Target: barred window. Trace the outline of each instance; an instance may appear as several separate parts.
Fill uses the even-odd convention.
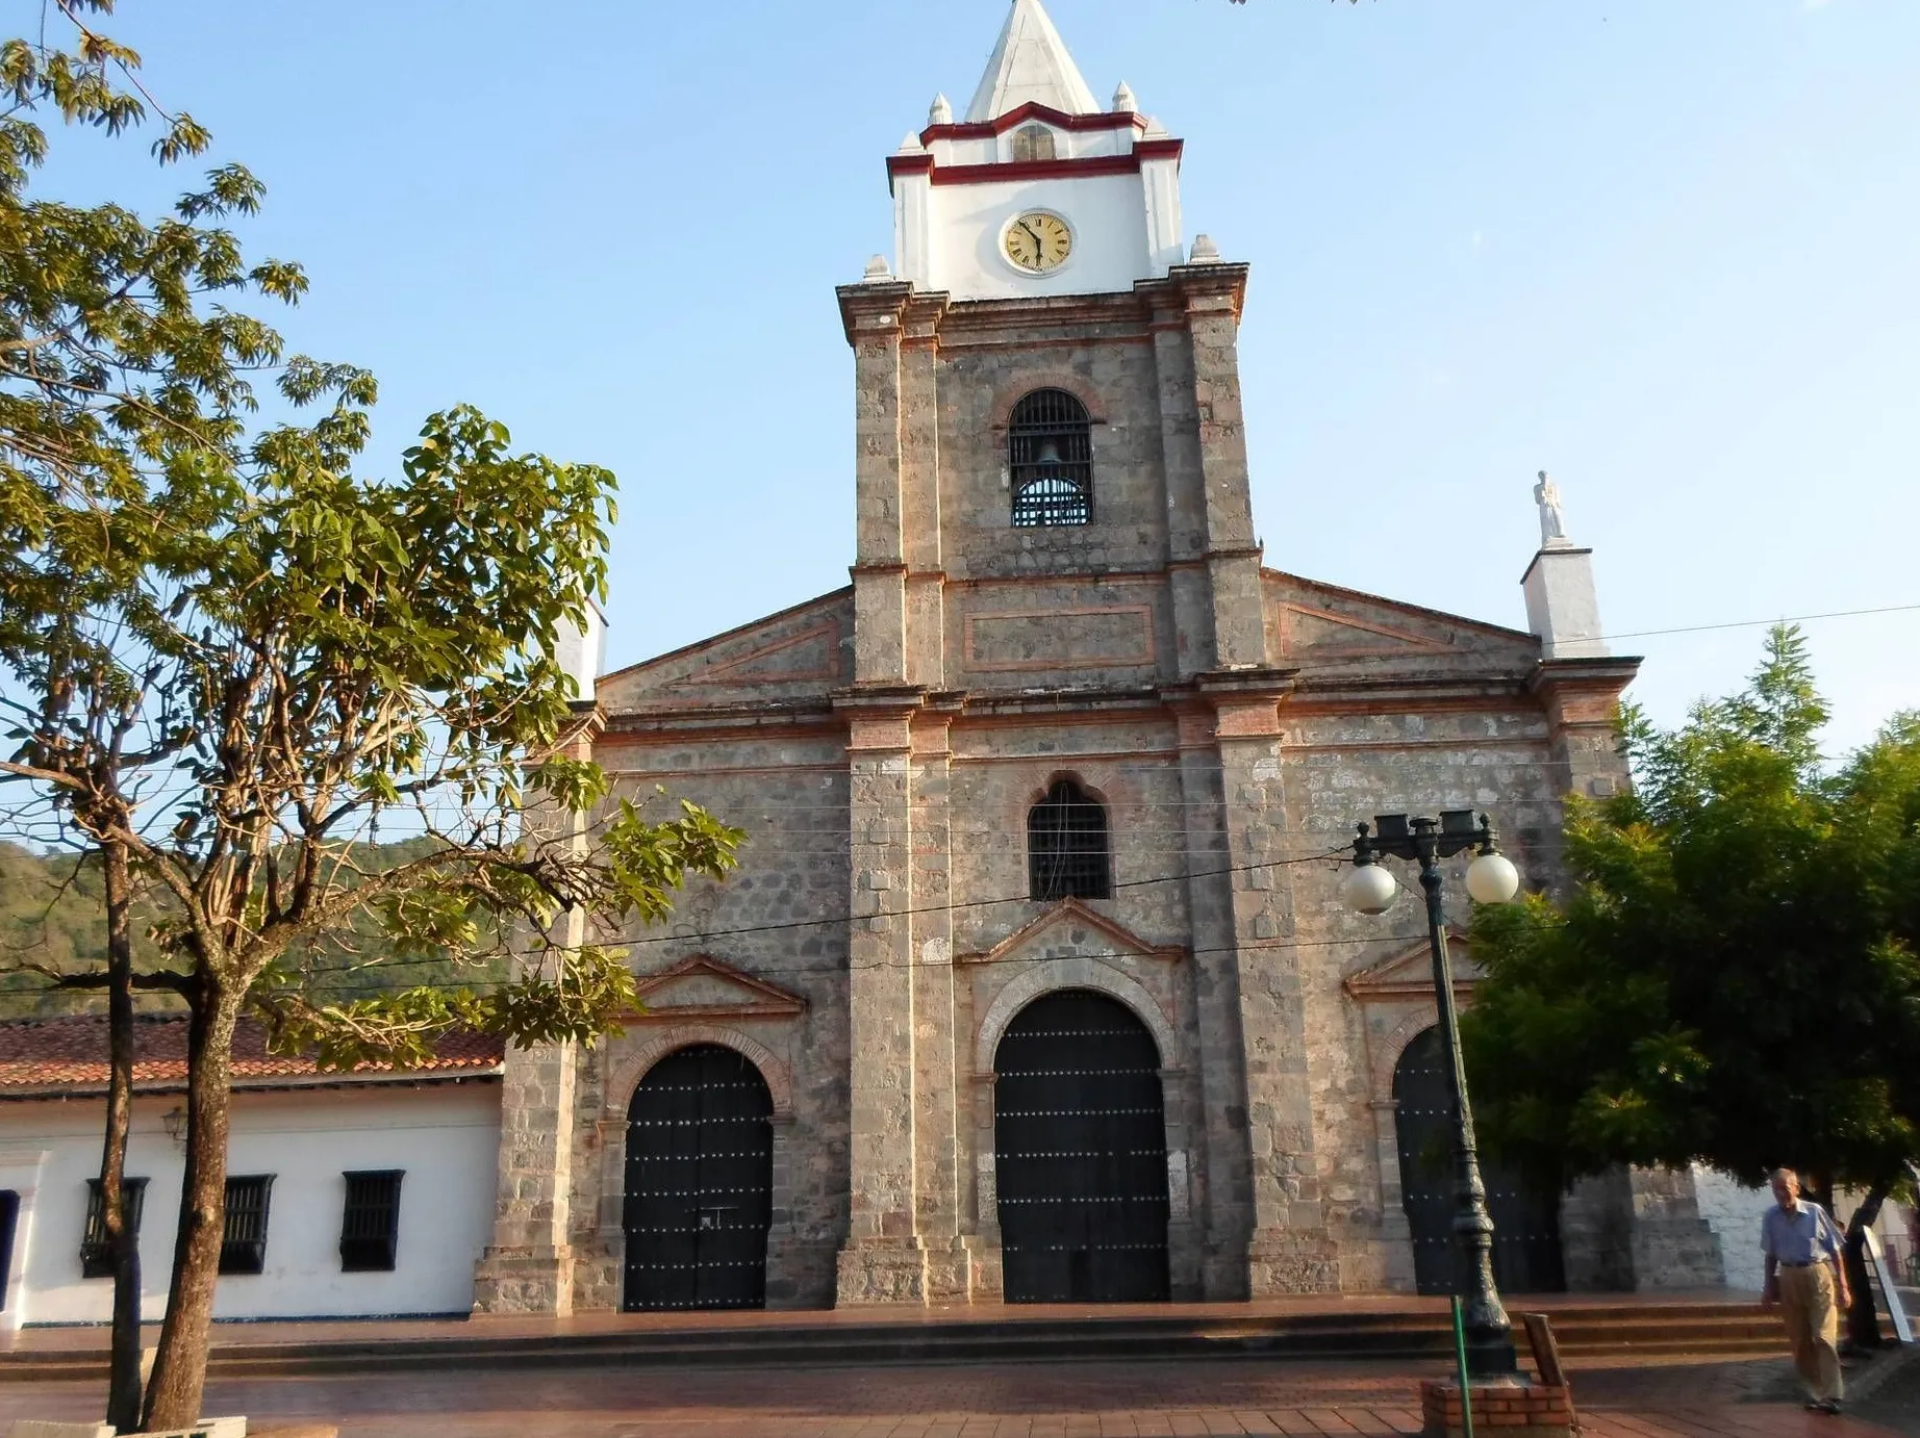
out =
[[[263,1272],[270,1198],[273,1175],[230,1177],[226,1180],[224,1234],[218,1269],[219,1274],[258,1274]]]
[[[1013,498],[1012,523],[1017,527],[1030,527],[1089,524],[1092,517],[1090,417],[1084,405],[1073,395],[1058,389],[1041,389],[1024,396],[1013,409],[1009,425],[1009,466]]]
[[[1111,897],[1108,819],[1103,805],[1071,779],[1057,779],[1028,815],[1030,898],[1040,901],[1056,901],[1068,897],[1091,899]]]
[[[340,1245],[342,1272],[391,1271],[396,1265],[400,1192],[403,1170],[345,1172],[346,1194]]]
[[[88,1183],[88,1206],[80,1254],[83,1278],[112,1277],[113,1261],[105,1227],[103,1187],[99,1178],[89,1178]],[[122,1183],[129,1229],[137,1236],[140,1228],[147,1177],[124,1177]]]
[[[1023,161],[1050,160],[1056,159],[1056,139],[1052,130],[1041,124],[1029,124],[1015,131],[1011,140],[1012,158],[1015,162]]]

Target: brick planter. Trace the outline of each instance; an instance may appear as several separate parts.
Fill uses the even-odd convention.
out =
[[[1579,1429],[1568,1386],[1533,1383],[1523,1377],[1474,1383],[1470,1386],[1471,1409],[1476,1438],[1568,1438]],[[1421,1385],[1423,1432],[1429,1438],[1462,1438],[1464,1431],[1461,1389],[1457,1380],[1424,1380]]]

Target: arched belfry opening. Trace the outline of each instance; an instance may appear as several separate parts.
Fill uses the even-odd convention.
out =
[[[1091,447],[1091,420],[1085,405],[1075,395],[1060,389],[1038,389],[1026,395],[1015,404],[1008,424],[1008,457],[1012,502],[1012,524],[1017,527],[1071,526],[1091,524],[1093,514]]]
[[[677,1050],[658,1062],[638,1083],[629,1106],[625,1175],[625,1265],[623,1307],[628,1311],[759,1308],[765,1303],[767,1240],[771,1217],[773,1103],[768,1085],[752,1062],[735,1050],[716,1044],[699,1044]]]
[[[1027,823],[1030,899],[1051,903],[1065,898],[1104,899],[1112,897],[1110,833],[1106,807],[1074,779],[1062,777],[1052,782],[1043,796],[1029,810]]]
[[[1087,990],[1062,990],[1039,997],[1015,1016],[1000,1041],[995,1056],[995,1164],[998,1214],[1002,1237],[1005,1299],[1009,1302],[1156,1302],[1169,1298],[1168,1239],[1169,1197],[1160,1053],[1148,1028],[1126,1005],[1107,995]]]
[[[1455,1209],[1451,1105],[1446,1069],[1448,1058],[1437,1028],[1427,1028],[1407,1045],[1396,1065],[1393,1083],[1396,1133],[1404,1205],[1412,1236],[1417,1291],[1422,1294],[1460,1293],[1459,1252],[1453,1233]],[[1507,1293],[1554,1292],[1566,1289],[1559,1228],[1557,1196],[1533,1190],[1516,1170],[1489,1160],[1484,1151],[1480,1156],[1481,1173],[1494,1226],[1494,1264],[1497,1287]]]

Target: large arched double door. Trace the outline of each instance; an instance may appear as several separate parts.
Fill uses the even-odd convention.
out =
[[[1008,1302],[1150,1302],[1168,1299],[1168,1179],[1160,1057],[1152,1034],[1124,1004],[1099,993],[1069,989],[1043,996],[1018,1013],[996,1048],[995,1137],[998,1212],[1003,1244],[1004,1295]]]
[[[1436,1028],[1428,1028],[1408,1044],[1396,1066],[1393,1086],[1397,1140],[1404,1205],[1411,1229],[1417,1291],[1423,1294],[1463,1293],[1460,1252],[1453,1231],[1455,1210],[1451,1096],[1446,1067],[1447,1057]],[[1499,1290],[1510,1293],[1564,1291],[1565,1282],[1558,1222],[1558,1196],[1531,1188],[1517,1171],[1480,1154],[1480,1168],[1494,1229],[1494,1271]]]
[[[677,1050],[652,1067],[635,1090],[629,1109],[626,1155],[624,1225],[626,1246],[623,1307],[628,1311],[764,1307],[767,1243],[771,1214],[773,1104],[768,1086],[754,1065],[738,1052],[718,1045],[704,1044]]]

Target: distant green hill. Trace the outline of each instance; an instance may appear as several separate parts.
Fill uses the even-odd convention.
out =
[[[29,962],[68,973],[95,968],[104,961],[105,933],[100,875],[95,860],[57,852],[38,854],[16,844],[0,841],[0,1019],[38,1017],[84,1012],[104,1007],[104,997],[90,992],[56,989],[45,977],[20,967]],[[336,943],[323,948],[316,967],[328,971],[317,996],[341,998],[426,984],[461,983],[482,989],[505,978],[505,962],[456,967],[444,957],[398,962],[375,936],[361,935],[349,945]],[[371,847],[359,855],[362,865],[373,870],[420,855],[431,841],[418,839]],[[152,953],[144,932],[156,914],[150,910],[135,919],[136,950]],[[164,995],[142,994],[139,1001],[142,1009],[165,1010],[178,1004]]]

